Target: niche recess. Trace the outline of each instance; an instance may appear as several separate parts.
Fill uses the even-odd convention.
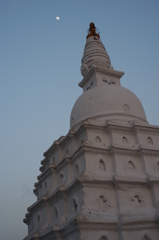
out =
[[[141,198],[137,195],[136,195],[131,199],[132,203],[133,201],[136,208],[140,208],[143,207],[143,202]]]
[[[110,204],[108,202],[102,194],[99,198],[99,209],[103,211],[107,210],[107,209],[111,208]]]
[[[153,145],[153,142],[151,137],[150,136],[147,138],[147,142],[149,145]]]
[[[95,139],[95,140],[97,143],[101,143],[102,142],[100,137],[98,135]]]
[[[135,171],[135,165],[130,159],[127,164],[127,170],[130,171]]]
[[[128,141],[126,137],[124,136],[123,135],[122,141],[124,144],[128,144]]]
[[[102,170],[106,171],[106,167],[104,162],[103,159],[100,159],[99,162],[99,169]]]

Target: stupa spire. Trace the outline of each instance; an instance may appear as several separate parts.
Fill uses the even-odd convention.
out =
[[[81,61],[81,74],[85,77],[93,66],[97,66],[99,67],[113,69],[112,65],[111,67],[111,62],[108,54],[103,44],[100,39],[99,33],[97,33],[97,28],[96,28],[94,23],[91,22],[89,26],[88,34],[87,36],[86,43],[84,51],[82,60]]]

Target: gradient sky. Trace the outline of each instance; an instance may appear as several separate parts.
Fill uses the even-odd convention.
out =
[[[72,0],[0,0],[0,119],[0,159],[1,163],[0,174],[0,240],[22,240],[27,234],[27,226],[22,222],[28,207],[36,200],[32,190],[39,174],[40,162],[43,158],[43,152],[47,150],[52,143],[62,135],[66,135],[69,129],[69,122],[71,110],[76,100],[83,91],[77,85],[82,79],[80,72],[81,60],[86,39],[87,31],[92,20],[100,30],[101,39],[110,57],[113,68],[126,72],[121,80],[121,84],[135,93],[143,104],[149,124],[159,125],[159,7],[159,0],[153,0],[82,0],[78,1]],[[55,20],[57,16],[61,17],[59,21]]]

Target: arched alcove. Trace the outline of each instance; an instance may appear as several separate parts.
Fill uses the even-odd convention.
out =
[[[97,143],[101,143],[102,142],[100,137],[98,135],[95,139],[95,140]]]
[[[112,206],[110,206],[110,205],[103,195],[102,194],[99,198],[99,203],[98,201],[99,205],[99,209],[103,211],[104,211]]]
[[[99,169],[102,170],[106,171],[106,167],[104,162],[103,159],[100,159],[99,162]]]
[[[127,164],[127,170],[130,171],[135,171],[135,165],[132,160],[129,160]]]
[[[140,195],[136,195],[131,199],[134,204],[134,205],[136,208],[140,208],[143,207],[143,199],[142,201],[141,197],[138,196]]]
[[[150,136],[147,138],[147,142],[149,145],[153,145],[153,142],[151,137]]]
[[[123,135],[122,141],[124,144],[128,144],[128,141],[126,137],[124,136]]]

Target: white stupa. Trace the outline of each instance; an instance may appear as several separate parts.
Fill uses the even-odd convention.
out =
[[[41,162],[42,166],[40,168],[41,173],[38,177],[38,181],[35,185],[34,193],[37,195],[37,201],[29,207],[24,221],[28,226],[28,234],[25,240],[121,240],[159,240],[159,127],[150,125],[147,121],[144,110],[140,101],[131,91],[121,86],[120,79],[124,73],[113,69],[110,59],[101,41],[94,24],[90,22],[90,28],[86,43],[82,60],[81,72],[83,76],[83,80],[78,84],[83,89],[83,93],[77,100],[72,109],[70,120],[70,129],[67,135],[56,140],[52,145],[44,154],[44,158]]]

